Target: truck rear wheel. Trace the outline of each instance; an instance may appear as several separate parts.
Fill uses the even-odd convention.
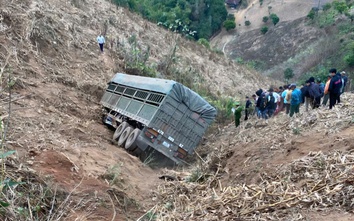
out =
[[[123,132],[129,125],[127,122],[124,122],[120,124],[116,129],[113,135],[112,142],[115,143],[118,141]]]
[[[124,145],[130,133],[132,132],[133,128],[130,126],[129,126],[124,129],[126,130],[124,130],[119,138],[118,142],[118,146],[120,146],[124,147]]]
[[[125,143],[125,149],[129,151],[133,151],[135,150],[137,146],[137,141],[136,143],[137,138],[141,131],[139,128],[135,128],[129,135]]]

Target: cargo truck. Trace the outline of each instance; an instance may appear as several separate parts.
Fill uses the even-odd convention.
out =
[[[103,107],[103,119],[104,123],[115,129],[112,140],[120,146],[124,147],[128,151],[132,153],[139,154],[143,152],[148,148],[152,148],[178,164],[183,163],[185,158],[190,154],[192,154],[202,138],[208,127],[213,121],[216,116],[216,109],[195,92],[181,84],[172,80],[146,77],[117,73],[110,81],[101,99],[101,103]]]

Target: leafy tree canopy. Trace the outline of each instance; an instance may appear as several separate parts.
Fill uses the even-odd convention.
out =
[[[267,26],[263,26],[261,29],[261,33],[264,34],[266,34],[268,31],[268,27]]]
[[[228,31],[232,29],[235,29],[236,25],[235,21],[233,20],[226,20],[223,24],[224,28]]]
[[[287,81],[294,77],[294,74],[292,69],[290,68],[286,68],[288,69],[285,69],[284,73],[284,77],[286,81]]]
[[[279,21],[280,19],[279,18],[276,14],[272,13],[273,14],[269,14],[271,15],[269,16],[275,26]]]
[[[140,14],[145,18],[164,26],[165,27],[174,31],[187,35],[192,36],[196,39],[203,38],[208,39],[221,28],[227,16],[227,11],[224,4],[224,1],[218,0],[140,0],[114,0],[114,3],[120,6],[126,7],[131,10]],[[178,24],[176,27],[176,22],[178,19]]]
[[[347,11],[348,10],[348,6],[347,6],[346,2],[344,2],[334,1],[333,3],[334,7],[338,12],[342,14],[343,13]]]

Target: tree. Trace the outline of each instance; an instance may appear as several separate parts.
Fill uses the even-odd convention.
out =
[[[178,28],[173,30],[188,36],[192,36],[196,39],[203,38],[207,39],[220,30],[228,15],[228,14],[223,1],[219,0],[163,0],[165,1],[157,0],[111,0],[117,5],[129,8],[129,9],[142,15],[143,17],[159,24],[166,28],[171,30],[170,26],[175,26],[177,19],[182,25]],[[186,35],[185,29],[194,33]],[[235,19],[233,18],[228,20]]]
[[[235,29],[236,25],[235,21],[231,20],[226,20],[223,24],[224,28],[228,31],[232,29]]]
[[[346,3],[345,2],[341,2],[335,1],[332,3],[334,4],[334,8],[341,14],[344,14],[342,13],[348,10],[348,7]]]
[[[263,22],[266,23],[268,22],[269,18],[268,16],[264,16],[262,19]]]
[[[248,19],[246,22],[245,20],[245,26],[247,26],[251,25],[251,23]]]
[[[312,20],[315,18],[315,13],[316,15],[315,10],[311,9],[307,16],[309,18]]]
[[[280,19],[279,18],[276,14],[272,13],[273,14],[269,14],[271,15],[269,16],[272,21],[272,22],[274,25],[274,26],[278,23]]]
[[[267,26],[263,26],[261,29],[261,32],[262,34],[266,34],[268,30],[268,27]]]
[[[294,77],[294,74],[292,69],[290,68],[286,68],[284,72],[284,77],[287,83],[288,83],[289,80]]]
[[[332,7],[330,3],[326,3],[326,4],[322,6],[323,10],[323,11],[327,11]]]

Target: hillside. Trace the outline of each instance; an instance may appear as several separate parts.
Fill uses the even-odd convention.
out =
[[[0,220],[136,220],[144,214],[150,216],[147,220],[151,220],[158,215],[170,204],[161,197],[173,196],[166,187],[174,184],[177,188],[187,183],[182,180],[174,182],[165,182],[157,177],[171,173],[183,177],[193,175],[195,165],[174,170],[152,169],[147,161],[143,162],[111,143],[112,132],[101,123],[101,109],[99,102],[106,84],[116,72],[137,73],[127,65],[135,45],[139,45],[138,51],[150,50],[147,64],[164,68],[170,62],[171,70],[167,73],[158,73],[157,76],[180,80],[191,79],[193,87],[216,94],[241,98],[246,94],[250,94],[260,87],[266,88],[275,82],[246,67],[234,63],[220,54],[213,52],[194,42],[185,40],[121,8],[114,6],[107,1],[89,0],[56,1],[52,0],[0,0],[0,59],[2,138],[4,152],[15,149],[16,153],[3,160],[2,181],[6,178],[23,183],[13,185],[11,191],[4,187],[0,202],[12,202],[0,212]],[[217,125],[197,151],[212,171],[221,170],[214,175],[223,186],[232,186],[238,183],[254,181],[255,169],[259,172],[264,169],[256,164],[247,169],[242,179],[238,179],[240,164],[250,157],[272,161],[268,154],[273,150],[266,132],[279,122],[270,121],[268,125],[252,120],[250,129],[243,128],[239,131],[230,126]],[[350,144],[352,105],[343,105],[346,115],[327,111],[319,113],[319,119],[338,118],[342,123],[328,125],[329,137],[335,139],[343,132],[343,138],[338,141],[338,148],[343,150],[346,143]],[[294,154],[289,157],[283,157],[281,163],[290,162],[298,157],[305,156],[308,151],[321,149],[322,145],[313,144],[304,150],[291,150]],[[99,32],[106,32],[108,42],[102,55],[95,40]],[[305,142],[312,136],[319,137],[321,133],[299,124],[303,129],[300,141]],[[278,118],[287,129],[288,137],[278,138],[274,142],[284,139],[283,144],[288,146],[292,136],[292,127],[286,127],[290,119]],[[336,217],[350,217],[339,205]],[[207,184],[192,183],[197,189],[202,190]],[[235,150],[241,144],[245,153],[238,155]],[[194,206],[190,197],[180,204]],[[265,145],[262,154],[258,153],[259,142]],[[352,99],[352,94],[347,94],[346,103]],[[256,141],[260,137],[265,137],[266,141]],[[317,217],[324,214],[311,211]],[[256,130],[258,123],[263,130]],[[208,162],[214,156],[215,163]],[[305,114],[298,119],[307,119]],[[199,217],[194,220],[206,220]]]
[[[286,0],[282,1],[272,0],[265,0],[261,6],[259,1],[249,1],[248,7],[244,9],[240,8],[236,10],[229,10],[229,13],[235,15],[236,29],[228,32],[224,30],[218,35],[211,40],[213,46],[224,51],[225,55],[233,60],[252,64],[254,68],[260,71],[266,76],[282,79],[285,68],[291,68],[294,72],[295,76],[294,81],[299,80],[304,73],[321,73],[333,66],[340,68],[346,67],[342,60],[346,45],[352,40],[351,31],[344,28],[352,26],[350,19],[343,14],[331,12],[323,11],[322,6],[328,3],[332,3],[332,0],[312,1]],[[273,25],[270,19],[266,22],[263,22],[263,17],[272,13],[276,14],[279,18],[279,24]],[[306,17],[312,8],[320,8],[318,15],[314,21]],[[267,33],[261,34],[261,27],[268,27]],[[249,21],[250,25],[246,26],[244,21]],[[351,67],[346,69],[351,72]]]
[[[157,220],[180,220],[190,218],[194,220],[279,220],[348,221],[354,218],[352,207],[353,193],[353,137],[354,127],[353,122],[354,106],[351,102],[354,97],[353,93],[342,96],[342,104],[331,110],[323,108],[306,112],[302,106],[299,116],[290,119],[283,113],[271,119],[267,122],[253,118],[237,129],[232,125],[225,126],[220,132],[210,135],[204,146],[198,150],[201,156],[206,156],[191,171],[193,177],[199,178],[192,182],[183,181],[166,183],[154,192],[159,202],[153,208],[157,215]]]
[[[161,182],[158,178],[159,170],[152,170],[149,166],[111,143],[112,132],[101,124],[101,109],[99,102],[106,84],[116,72],[137,73],[127,65],[133,52],[149,50],[148,65],[163,67],[169,62],[171,69],[168,76],[159,73],[158,77],[167,77],[177,80],[190,79],[194,88],[208,91],[212,93],[240,97],[247,93],[253,93],[254,88],[267,87],[273,82],[262,77],[257,73],[231,62],[223,56],[182,38],[140,18],[126,10],[115,6],[106,1],[88,0],[83,1],[1,0],[0,18],[0,34],[1,98],[1,115],[4,125],[2,133],[7,135],[3,153],[7,150],[15,150],[17,154],[10,157],[6,172],[2,179],[7,177],[24,182],[25,186],[20,191],[26,191],[33,196],[33,201],[29,202],[19,193],[6,197],[20,203],[24,211],[19,213],[13,205],[1,217],[10,220],[27,219],[34,220],[37,215],[38,220],[132,220],[140,216],[153,202],[146,196]],[[99,32],[106,32],[107,42],[104,54],[100,54],[96,39]]]

